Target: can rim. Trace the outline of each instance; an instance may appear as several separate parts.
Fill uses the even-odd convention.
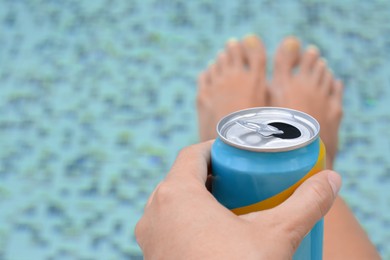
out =
[[[315,118],[308,114],[298,110],[286,108],[278,107],[254,107],[252,108],[244,109],[236,111],[225,116],[217,123],[216,129],[218,136],[223,142],[229,145],[243,150],[247,150],[257,152],[279,152],[295,150],[306,146],[310,144],[316,140],[319,136],[320,132],[320,124]],[[231,141],[221,134],[222,129],[225,124],[233,120],[235,114],[239,115],[244,111],[248,112],[248,115],[251,111],[253,113],[259,110],[263,111],[267,110],[271,111],[275,110],[287,112],[291,113],[295,118],[300,118],[301,121],[305,121],[308,125],[313,124],[314,135],[307,140],[303,142],[284,147],[255,147],[236,143]]]

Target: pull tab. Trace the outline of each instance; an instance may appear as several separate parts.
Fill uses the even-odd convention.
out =
[[[284,132],[275,127],[265,124],[258,123],[241,120],[237,120],[236,123],[241,126],[247,129],[257,133],[263,136],[264,137],[269,137],[275,134],[283,134]]]

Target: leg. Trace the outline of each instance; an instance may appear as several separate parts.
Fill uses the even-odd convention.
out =
[[[342,91],[343,87],[341,82],[335,79],[325,62],[320,56],[319,51],[314,47],[309,47],[301,56],[299,41],[295,38],[291,37],[285,39],[277,51],[275,59],[275,66],[272,86],[270,90],[271,94],[271,105],[291,108],[305,112],[313,116],[319,121],[321,128],[321,138],[324,142],[327,150],[327,168],[333,168],[333,162],[337,153],[338,135],[338,131],[342,116]]]
[[[300,42],[295,38],[291,37],[285,39],[276,53],[274,75],[270,91],[271,97],[271,105],[291,108],[303,111],[315,117],[319,122],[321,126],[321,137],[327,149],[327,168],[333,168],[333,162],[337,152],[338,132],[342,115],[342,83],[334,79],[324,60],[320,58],[319,51],[313,47],[309,47],[302,55],[300,52]],[[366,234],[342,198],[338,197],[325,218],[324,251],[324,259],[381,259],[376,250],[369,240]]]
[[[266,104],[267,92],[265,70],[266,58],[264,46],[260,40],[252,35],[245,38],[242,43],[235,41],[230,41],[223,52],[217,58],[216,62],[200,75],[198,82],[199,87],[197,100],[199,128],[200,136],[201,141],[205,141],[216,137],[216,126],[219,120],[224,116],[232,112],[250,107],[263,106]]]

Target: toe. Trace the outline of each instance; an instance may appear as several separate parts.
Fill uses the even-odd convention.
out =
[[[300,44],[299,40],[295,37],[290,36],[290,37],[285,38],[279,47],[276,53],[274,62],[275,62],[274,74],[274,78],[285,77],[290,77],[292,74],[294,68],[297,64],[299,60],[300,52]]]
[[[244,38],[243,43],[243,47],[245,58],[245,59],[248,63],[248,67],[249,71],[252,71],[259,75],[261,75],[263,79],[265,75],[265,73],[266,57],[264,45],[258,37],[254,35],[249,35]]]
[[[336,102],[340,103],[341,104],[343,100],[343,94],[344,88],[343,83],[339,80],[333,80],[332,88],[331,93],[334,98],[335,98]]]
[[[216,80],[218,79],[219,73],[217,65],[217,63],[215,63],[211,65],[208,70],[209,72],[208,71],[208,76],[210,84],[211,85],[215,84]]]
[[[300,72],[304,74],[310,74],[314,68],[315,64],[319,57],[319,51],[317,47],[313,46],[309,46],[303,55],[302,60],[300,66]]]
[[[238,41],[234,39],[232,39],[228,41],[226,48],[227,58],[233,67],[238,67],[243,65],[243,61],[242,50]]]
[[[231,64],[229,62],[227,53],[224,51],[225,52],[221,52],[218,56],[216,63],[217,70],[219,74],[223,74],[228,73],[231,66]]]
[[[207,88],[208,82],[208,74],[207,72],[209,71],[205,71],[201,73],[198,78],[198,86],[199,90],[201,90],[205,88],[206,86]]]
[[[325,69],[325,70],[322,82],[320,86],[321,90],[327,95],[331,95],[333,90],[334,80],[333,74],[331,70],[329,69]]]
[[[199,77],[198,80],[199,87],[204,88],[210,87],[212,78],[211,68],[212,64],[210,64],[205,71],[202,72]]]
[[[321,59],[318,59],[315,63],[312,70],[311,77],[316,86],[320,86],[321,88],[323,81],[324,81],[327,70],[326,69],[326,64],[325,60]]]
[[[343,100],[343,87],[344,89],[342,82],[339,80],[333,80],[332,89],[332,103],[333,101],[332,107],[337,119],[341,119],[343,114],[343,108],[342,104]]]
[[[198,80],[198,87],[197,100],[197,104],[198,108],[202,106],[204,104],[205,100],[205,96],[209,87],[210,82],[209,81],[209,72],[210,71],[206,70],[199,75]]]

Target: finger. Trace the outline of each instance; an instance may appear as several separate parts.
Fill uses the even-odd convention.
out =
[[[210,163],[210,153],[211,147],[213,140],[209,141],[184,148],[179,154],[171,170],[168,174],[166,178],[171,180],[186,177],[194,178],[199,181],[205,185],[208,177],[208,166]],[[152,202],[157,191],[164,181],[160,182],[150,196],[145,206],[145,209],[149,207]]]
[[[341,176],[331,170],[326,170],[315,175],[307,180],[294,192],[292,196],[279,206],[274,209],[275,210],[274,214],[285,218],[284,224],[287,230],[294,231],[293,233],[296,239],[303,239],[304,237],[321,218],[328,212],[337,196],[337,194],[341,186]]]
[[[212,144],[215,140],[211,140],[206,142],[201,143],[187,147],[182,150],[177,157],[175,162],[171,170],[167,175],[167,179],[181,178],[185,178],[194,179],[199,181],[204,184],[206,183],[208,170],[208,166],[210,163],[210,152]]]

